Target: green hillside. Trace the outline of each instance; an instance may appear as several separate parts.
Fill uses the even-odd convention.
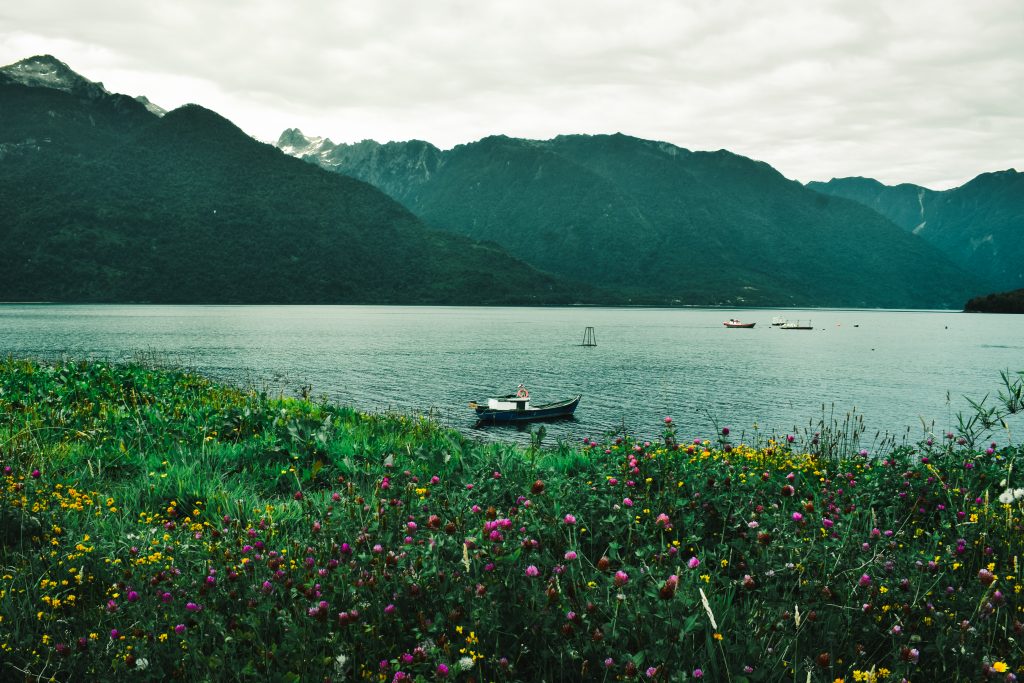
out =
[[[833,179],[827,183],[809,183],[808,187],[825,194],[852,199],[872,208],[906,230],[911,231],[940,250],[951,260],[988,283],[990,289],[1012,289],[1024,286],[1024,174],[1010,170],[982,174],[960,187],[944,191],[935,191],[909,184],[887,186],[872,179],[858,178]]]
[[[221,116],[192,104],[158,118],[133,99],[90,89],[87,93],[24,85],[0,71],[0,205],[5,219],[0,223],[0,300],[108,301],[112,302],[560,304],[595,300],[592,287],[568,285],[513,258],[495,244],[429,230],[406,209],[370,185],[307,165],[251,138]]]

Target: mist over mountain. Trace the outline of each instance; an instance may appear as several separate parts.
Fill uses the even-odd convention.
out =
[[[323,167],[369,182],[391,195],[432,227],[495,242],[537,267],[617,290],[634,299],[667,303],[797,306],[961,307],[968,297],[987,290],[983,278],[967,273],[928,243],[857,202],[823,195],[784,177],[769,165],[724,151],[694,152],[666,143],[616,135],[569,135],[542,141],[493,136],[443,152],[425,141],[339,144],[289,128],[277,143],[284,150]]]
[[[110,92],[78,75],[53,57],[37,57],[0,69],[0,238],[0,300],[286,303],[416,303],[513,304],[564,303],[594,299],[592,288],[571,285],[513,258],[496,245],[428,229],[406,209],[371,185],[303,163],[253,139],[216,113],[192,104],[158,117],[145,102]]]
[[[1024,287],[1024,174],[1010,170],[981,174],[962,186],[944,191],[935,191],[911,184],[888,186],[869,178],[836,178],[826,183],[812,182],[807,186],[824,194],[852,199],[879,212],[904,229],[920,237],[940,250],[954,262],[985,280],[994,291]]]

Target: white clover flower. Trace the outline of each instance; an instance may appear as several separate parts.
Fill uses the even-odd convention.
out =
[[[467,656],[462,658],[458,661],[458,665],[460,669],[464,671],[468,671],[472,669],[474,665],[474,660],[470,657]]]
[[[149,667],[149,661],[145,658],[138,658],[135,662],[135,669],[142,671]]]

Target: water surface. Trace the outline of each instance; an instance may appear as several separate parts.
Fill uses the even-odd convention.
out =
[[[863,415],[867,429],[921,436],[923,423],[938,432],[955,424],[955,413],[968,407],[962,395],[979,398],[998,389],[1000,369],[1024,370],[1024,316],[966,314],[957,312],[846,310],[426,307],[346,306],[197,306],[0,304],[0,353],[17,356],[125,359],[139,354],[196,369],[217,378],[293,394],[308,384],[317,396],[370,411],[432,412],[444,423],[481,437],[528,441],[529,434],[506,428],[473,429],[474,418],[466,402],[512,391],[522,381],[538,403],[584,395],[574,421],[547,425],[549,437],[577,440],[624,426],[637,434],[658,434],[662,419],[671,414],[685,436],[709,435],[715,423],[749,431],[754,427],[782,433],[805,428],[826,413],[841,417],[853,409]],[[787,331],[769,326],[773,315],[813,322],[814,331]],[[721,322],[732,317],[758,322],[754,329],[725,329]],[[595,327],[597,347],[581,347],[585,327]]]

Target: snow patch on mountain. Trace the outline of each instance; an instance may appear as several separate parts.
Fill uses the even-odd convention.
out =
[[[47,88],[66,92],[75,96],[93,100],[113,96],[100,82],[90,81],[74,71],[65,63],[50,55],[37,55],[0,68],[0,73],[11,81],[29,87]],[[144,96],[133,98],[144,105],[148,111],[158,116],[166,115],[166,110],[151,102]]]
[[[136,96],[134,99],[142,104],[149,112],[154,114],[159,117],[164,116],[167,112],[166,110],[150,101],[146,96]]]
[[[50,55],[41,55],[28,58],[11,65],[0,68],[2,72],[16,82],[29,87],[44,87],[89,97],[96,97],[110,94],[101,83],[89,81],[75,72],[66,64]]]
[[[280,136],[276,146],[286,154],[300,158],[311,156],[323,156],[336,146],[327,138],[306,136],[297,128],[291,128],[285,130]]]

